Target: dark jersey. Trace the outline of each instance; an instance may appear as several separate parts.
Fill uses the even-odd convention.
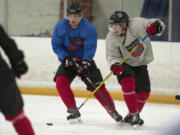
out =
[[[11,70],[8,66],[7,64],[0,55],[0,110],[3,114],[8,115],[13,115],[20,111],[22,109],[23,105],[23,101],[20,93],[18,88],[13,74]],[[4,52],[5,52],[9,59],[13,59],[20,54],[14,41],[10,38],[9,37],[4,30],[0,24],[0,46]]]

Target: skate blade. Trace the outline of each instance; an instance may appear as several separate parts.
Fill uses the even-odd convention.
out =
[[[82,121],[80,117],[79,117],[75,119],[72,119],[68,120],[70,124],[72,124],[81,123]]]
[[[127,130],[125,129],[132,130],[139,130],[143,127],[138,124],[134,125],[129,124],[131,123],[120,122],[122,123],[118,123],[118,125],[116,125],[115,129],[122,129]]]
[[[136,125],[132,125],[132,126],[134,130],[138,130],[140,127],[140,125],[138,124],[134,124]]]
[[[120,129],[124,127],[125,125],[126,124],[122,121],[118,122],[118,123],[115,128],[116,129]]]
[[[120,125],[124,125],[124,122],[123,121],[119,121],[118,124]]]

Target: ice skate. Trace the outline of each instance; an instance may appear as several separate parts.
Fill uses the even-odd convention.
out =
[[[131,123],[132,119],[132,116],[129,112],[129,115],[128,113],[124,119],[124,122],[127,123]],[[144,121],[140,118],[139,117],[139,122],[138,123],[140,126],[144,124]]]
[[[132,116],[129,112],[129,115],[128,113],[124,119],[124,122],[127,123],[131,123],[132,117]]]
[[[80,114],[79,110],[75,109],[68,109],[67,112],[71,114],[68,116],[67,115],[67,120],[71,123],[69,124],[73,124],[77,122],[81,122],[80,116],[82,115]]]
[[[137,129],[138,128],[140,124],[139,125],[140,119],[139,113],[136,114],[133,114],[132,116],[131,125],[135,128],[133,129]]]
[[[117,122],[120,123],[122,123],[123,120],[121,119],[123,119],[121,115],[117,113],[113,112],[112,114],[109,115]]]
[[[123,119],[123,117],[119,114],[114,112],[109,115],[119,124],[117,125],[116,126],[115,128],[118,129],[120,129],[124,126]]]

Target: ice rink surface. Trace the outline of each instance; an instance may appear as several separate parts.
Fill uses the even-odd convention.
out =
[[[101,105],[94,99],[89,99],[86,103],[80,110],[82,117],[81,116],[82,121],[81,123],[71,124],[66,120],[67,112],[66,114],[66,109],[60,98],[61,97],[45,96],[39,96],[23,95],[25,103],[25,112],[31,121],[35,130],[36,135],[160,135],[162,131],[166,131],[173,125],[180,121],[180,105],[155,104],[147,103],[144,108],[143,112],[141,113],[141,117],[144,119],[145,123],[143,126],[135,130],[130,125],[121,126],[117,123],[109,116]],[[16,135],[16,134],[12,126],[9,122],[5,121],[3,116],[4,115],[0,114],[0,135]],[[125,103],[121,101],[116,100],[115,103],[117,110],[121,115],[125,116],[128,113]],[[76,98],[77,105],[79,106],[86,98]],[[48,126],[45,124],[49,122],[54,124],[52,126]]]

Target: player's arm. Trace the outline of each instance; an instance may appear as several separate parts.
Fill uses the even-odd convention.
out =
[[[106,58],[109,65],[111,65],[115,63],[120,63],[123,59],[122,54],[121,54],[119,46],[118,46],[114,43],[115,39],[113,37],[111,32],[109,32],[105,41],[106,49]]]
[[[86,28],[86,35],[84,41],[84,56],[81,60],[81,64],[82,70],[80,73],[80,77],[81,76],[87,75],[91,66],[91,61],[92,61],[96,51],[97,45],[97,33],[95,28],[93,27],[91,27],[88,31]]]
[[[147,33],[150,35],[155,35],[159,36],[162,35],[163,32],[165,28],[165,24],[159,19],[149,19],[141,17],[138,17],[134,19],[133,24],[134,22],[133,26],[136,33],[142,37]]]
[[[97,45],[97,33],[95,29],[94,28],[92,29],[87,31],[87,34],[85,39],[84,40],[84,58],[83,56],[82,60],[92,61],[96,51]]]
[[[10,59],[14,59],[12,58],[16,55],[18,55],[18,49],[14,40],[10,38],[4,30],[2,26],[0,26],[0,44],[2,48],[6,54]]]
[[[12,67],[12,70],[15,76],[19,77],[25,73],[26,73],[28,69],[27,65],[24,60],[24,55],[22,51],[18,49],[16,44],[14,40],[9,37],[2,27],[1,25],[0,28],[0,44],[5,53],[8,57]]]
[[[111,66],[110,65],[110,69],[113,73],[114,74],[118,76],[121,75],[124,70],[122,66],[118,64],[120,64],[120,63],[123,59],[122,54],[121,54],[119,46],[118,46],[114,43],[115,39],[113,38],[112,33],[108,33],[105,43],[106,47],[106,58],[108,62]]]
[[[65,57],[69,55],[68,54],[66,50],[65,51],[63,35],[64,33],[63,28],[57,25],[56,26],[53,33],[51,43],[52,41],[52,46],[53,50],[58,57],[59,61],[60,61],[62,62]],[[63,29],[60,31],[59,28]]]

